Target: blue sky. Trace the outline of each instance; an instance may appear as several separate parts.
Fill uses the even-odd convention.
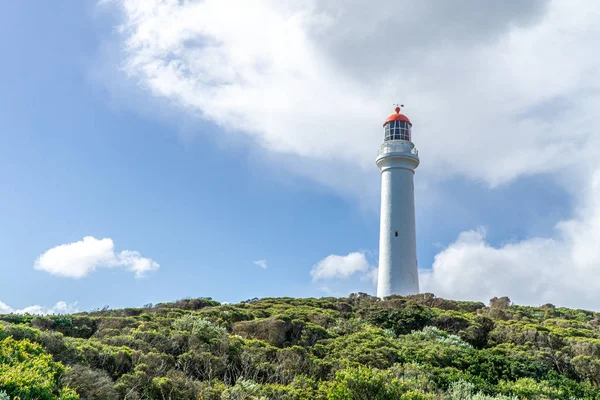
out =
[[[442,46],[434,32],[417,37],[399,53],[414,55],[399,71],[378,66],[382,52],[376,46],[356,58],[360,41],[389,48],[379,29],[364,32],[337,30],[322,44],[318,35],[340,22],[378,26],[377,6],[361,17],[366,5],[334,2],[331,9],[320,9],[311,1],[285,6],[266,1],[250,11],[229,3],[256,26],[271,26],[266,32],[210,22],[227,13],[218,2],[126,1],[51,3],[13,2],[0,5],[0,37],[2,89],[0,99],[0,309],[8,312],[38,305],[47,311],[133,306],[188,297],[209,296],[221,301],[238,301],[254,297],[345,295],[353,291],[375,292],[370,273],[377,267],[379,174],[374,162],[383,122],[400,96],[414,124],[414,138],[423,162],[416,174],[418,253],[424,288],[446,297],[485,300],[500,294],[528,304],[549,302],[597,308],[596,284],[586,287],[579,278],[596,270],[593,240],[596,230],[594,124],[589,118],[597,102],[598,64],[595,59],[581,58],[582,71],[563,64],[553,86],[532,72],[542,60],[522,60],[520,44],[555,34],[548,30],[560,1],[488,14],[495,24],[480,24],[477,11],[460,22],[465,29],[442,33],[448,42]],[[311,270],[330,255],[346,256],[354,252],[364,254],[364,265],[343,265],[356,273],[319,280],[311,278]],[[571,111],[567,121],[578,130],[569,141],[547,106],[557,99]],[[511,73],[505,75],[483,62],[491,51],[501,55]],[[426,23],[452,16],[429,9],[411,10]],[[82,248],[63,246],[91,237],[113,241],[98,251],[99,241]],[[441,68],[457,82],[430,73]],[[439,56],[415,60],[433,48]],[[449,64],[444,59],[462,58],[466,64]],[[517,86],[502,79],[513,79],[532,84]],[[572,58],[587,53],[583,42]],[[480,44],[465,38],[480,33]],[[577,278],[560,282],[563,273]],[[80,268],[81,277],[73,278],[74,268]],[[267,269],[254,264],[266,259]],[[518,98],[518,108],[507,105]],[[137,277],[135,265],[144,270]]]

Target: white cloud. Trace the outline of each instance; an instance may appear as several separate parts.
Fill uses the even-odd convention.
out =
[[[109,238],[99,239],[88,236],[79,241],[57,246],[45,252],[35,261],[34,268],[38,270],[42,270],[54,275],[72,278],[82,278],[99,268],[123,268],[134,272],[137,278],[143,277],[147,273],[159,269],[159,264],[148,258],[142,257],[139,252],[127,250],[115,253],[113,240]]]
[[[523,176],[547,173],[569,176],[561,182],[588,179],[587,171],[598,166],[600,135],[591,134],[600,128],[595,112],[600,106],[600,56],[595,50],[600,37],[600,11],[588,3],[540,0],[499,5],[489,2],[468,1],[443,7],[436,0],[370,2],[366,0],[317,2],[312,0],[290,2],[218,0],[176,2],[157,0],[112,0],[122,10],[119,41],[123,50],[121,68],[126,76],[159,99],[189,115],[201,116],[222,126],[227,134],[218,139],[234,141],[241,134],[249,136],[269,154],[264,158],[344,193],[356,196],[376,208],[379,183],[374,157],[382,138],[381,124],[395,100],[404,102],[415,125],[413,136],[422,158],[415,187],[433,187],[427,192],[430,198],[438,179],[454,175],[463,176],[493,186],[508,183]],[[403,24],[396,23],[398,15],[411,15]]]
[[[28,314],[39,315],[62,314],[68,314],[75,313],[79,311],[77,304],[77,302],[70,304],[63,301],[57,302],[54,306],[48,307],[40,306],[38,305],[30,306],[20,309],[16,309],[16,310],[11,307],[0,301],[0,314]]]
[[[13,312],[12,308],[10,307],[6,304],[0,301],[0,314],[8,314],[12,312]]]
[[[191,113],[201,115],[231,130],[249,135],[268,151],[305,157],[318,165],[309,172],[312,177],[344,190],[360,191],[355,180],[353,189],[337,182],[336,163],[348,163],[355,172],[374,170],[374,152],[382,138],[379,124],[399,96],[408,106],[407,111],[415,123],[415,140],[422,153],[421,180],[433,175],[459,174],[497,185],[525,175],[556,171],[581,161],[582,153],[598,154],[592,147],[591,128],[598,126],[592,112],[600,101],[594,89],[600,88],[600,58],[593,49],[600,38],[600,16],[593,6],[563,1],[515,3],[503,10],[490,3],[469,2],[442,8],[438,2],[383,1],[376,4],[364,1],[322,3],[308,0],[294,2],[213,0],[200,1],[120,0],[123,18],[121,31],[124,42],[124,71],[154,95]],[[396,15],[411,15],[409,23],[396,24]]]
[[[600,300],[600,248],[598,240],[600,234],[600,171],[592,178],[592,183],[585,191],[584,202],[573,219],[560,222],[556,225],[556,236],[549,238],[534,237],[515,243],[510,243],[495,247],[486,242],[486,231],[481,229],[461,233],[456,241],[436,255],[432,271],[422,271],[423,289],[443,297],[486,301],[493,296],[508,295],[512,300],[522,304],[540,304],[548,302],[573,307],[599,308]]]
[[[253,262],[256,265],[263,269],[267,269],[268,268],[267,264],[267,260],[263,259],[264,260],[257,260]]]
[[[332,254],[326,257],[313,266],[310,273],[314,281],[340,278],[344,279],[359,273],[370,275],[371,267],[364,253],[360,252],[353,252],[344,256]]]

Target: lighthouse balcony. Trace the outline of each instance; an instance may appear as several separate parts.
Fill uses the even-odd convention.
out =
[[[393,141],[387,141],[382,144],[378,150],[377,155],[378,157],[387,155],[391,155],[393,153],[409,155],[418,158],[418,151],[412,142],[406,141],[395,140]]]

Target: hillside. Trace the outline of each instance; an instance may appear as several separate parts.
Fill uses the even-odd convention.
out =
[[[347,298],[302,299],[282,298],[255,299],[232,305],[219,303],[208,298],[189,299],[143,307],[55,316],[0,315],[0,399],[116,399],[471,399],[497,398],[600,399],[600,313],[555,307],[549,304],[539,307],[512,306],[507,298],[491,299],[489,307],[482,303],[450,301],[428,294],[406,297],[391,297],[384,301],[364,294],[355,294]]]

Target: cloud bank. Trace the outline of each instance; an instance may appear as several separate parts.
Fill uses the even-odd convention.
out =
[[[509,295],[513,301],[523,304],[538,304],[549,303],[574,307],[600,309],[600,173],[596,173],[585,193],[586,203],[575,218],[556,224],[554,237],[548,238],[536,237],[495,247],[486,242],[486,231],[481,229],[461,233],[457,240],[437,255],[431,271],[422,271],[423,288],[440,296],[453,298],[487,300],[494,296]]]
[[[46,315],[55,314],[68,314],[75,313],[79,311],[77,304],[77,302],[70,304],[63,301],[57,302],[54,306],[48,307],[40,306],[38,305],[30,306],[20,309],[14,309],[6,304],[0,301],[0,314],[12,314],[10,313],[19,314]]]
[[[57,246],[45,252],[35,261],[34,268],[58,276],[80,279],[99,268],[122,268],[134,272],[136,278],[141,278],[149,272],[159,269],[159,264],[152,260],[142,256],[139,252],[127,250],[115,253],[113,240],[109,238],[97,239],[91,236],[87,236],[80,241]]]
[[[379,121],[384,120],[394,99],[401,98],[415,124],[414,137],[425,162],[420,170],[423,177],[456,174],[498,185],[525,175],[559,171],[589,153],[592,128],[598,126],[591,113],[599,103],[598,56],[592,50],[600,36],[597,28],[600,16],[583,2],[537,1],[497,5],[472,1],[445,6],[436,1],[326,2],[305,0],[294,2],[259,1],[253,2],[208,0],[204,1],[116,0],[122,11],[123,71],[148,91],[189,113],[199,115],[233,131],[251,136],[260,145],[273,153],[297,155],[322,166],[307,173],[334,186],[342,185],[329,173],[336,163],[347,163],[358,174],[373,170],[374,153],[382,138]],[[396,23],[397,15],[410,15],[410,22]]]

